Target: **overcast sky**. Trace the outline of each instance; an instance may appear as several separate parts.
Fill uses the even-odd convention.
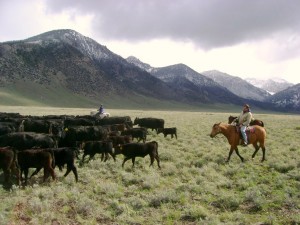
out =
[[[95,40],[100,44],[105,45],[113,52],[125,58],[132,55],[154,67],[159,67],[182,63],[199,72],[210,70],[218,70],[225,73],[243,78],[252,77],[263,79],[274,77],[282,78],[293,83],[300,83],[300,4],[298,0],[168,0],[64,0],[0,0],[0,42],[15,40],[21,40],[48,31],[58,29],[72,29]]]

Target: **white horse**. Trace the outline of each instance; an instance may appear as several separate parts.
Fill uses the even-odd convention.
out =
[[[98,117],[101,119],[102,119],[106,117],[110,117],[110,113],[106,112],[104,112],[101,114],[100,115],[99,111],[92,111],[91,110],[90,115]]]

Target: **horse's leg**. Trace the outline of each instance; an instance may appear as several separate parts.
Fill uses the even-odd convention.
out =
[[[234,148],[231,146],[228,157],[226,161],[227,162],[231,161],[230,160],[230,158],[233,152]]]
[[[261,162],[263,162],[265,159],[265,147],[263,145],[262,150],[263,154]]]
[[[253,145],[255,148],[255,150],[252,156],[252,158],[253,160],[260,147],[256,144],[258,143],[253,143]]]
[[[244,158],[240,155],[237,147],[235,149],[236,154],[238,155],[242,162],[244,162]]]

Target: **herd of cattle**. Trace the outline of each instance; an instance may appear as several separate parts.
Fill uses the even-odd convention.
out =
[[[150,167],[156,159],[159,169],[160,163],[158,153],[158,144],[156,141],[146,142],[148,132],[147,129],[155,130],[157,134],[163,133],[164,137],[170,135],[177,138],[177,134],[176,127],[168,128],[164,128],[164,119],[152,118],[135,118],[133,122],[129,116],[124,116],[108,117],[101,119],[88,115],[81,116],[59,115],[35,116],[23,116],[18,113],[0,113],[0,167],[3,171],[5,183],[11,183],[10,175],[15,174],[18,185],[22,179],[22,174],[24,174],[24,185],[27,185],[29,168],[34,168],[36,169],[30,177],[36,174],[42,169],[44,169],[44,182],[50,175],[54,180],[56,176],[53,168],[57,166],[61,171],[66,164],[68,169],[64,175],[65,177],[72,171],[74,174],[76,182],[78,181],[78,175],[75,161],[83,151],[83,155],[80,161],[84,164],[86,156],[89,156],[88,162],[92,158],[97,154],[101,154],[101,160],[106,161],[110,156],[116,161],[116,155],[123,154],[124,156],[122,167],[126,161],[131,159],[134,167],[135,157],[143,157],[150,155],[151,162]]]

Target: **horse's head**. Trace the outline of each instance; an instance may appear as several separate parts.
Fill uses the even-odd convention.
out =
[[[236,119],[238,118],[230,115],[228,118],[228,124],[230,124]]]
[[[213,125],[212,130],[210,136],[212,138],[216,136],[217,134],[221,133],[221,129],[220,126],[221,122],[219,123],[217,123]]]

